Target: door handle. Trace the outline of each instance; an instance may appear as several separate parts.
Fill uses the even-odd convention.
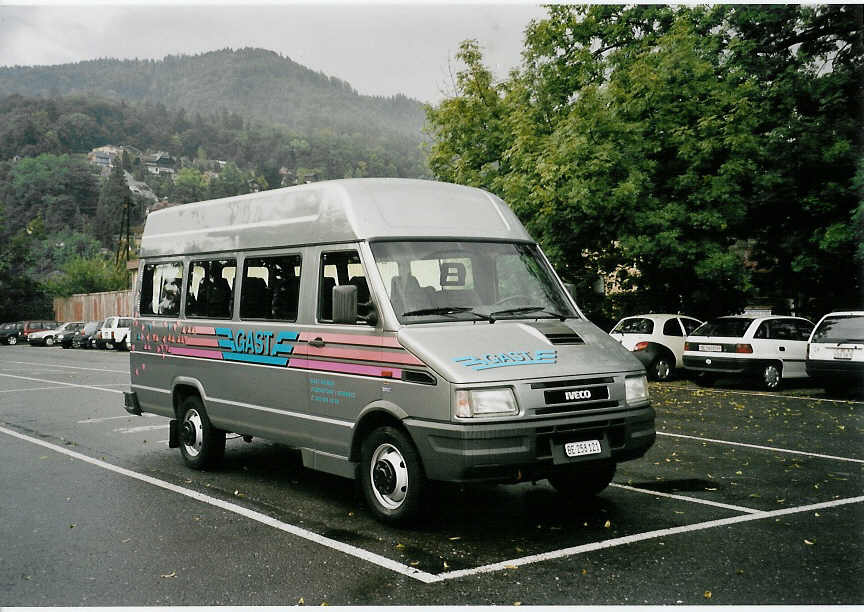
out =
[[[784,346],[780,346],[779,349],[780,352],[785,352],[785,350],[786,350]]]
[[[318,348],[324,347],[326,343],[325,342],[321,337],[318,337],[308,342],[308,345]]]

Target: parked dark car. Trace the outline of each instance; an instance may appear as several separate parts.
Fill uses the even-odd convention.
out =
[[[72,348],[84,348],[88,349],[93,347],[94,337],[96,333],[100,330],[101,325],[101,321],[90,321],[85,324],[83,328],[75,333],[72,340]]]
[[[62,348],[67,349],[72,347],[73,339],[76,333],[84,328],[86,322],[80,321],[74,322],[67,323],[63,329],[58,331],[55,337],[55,343],[59,344]]]
[[[24,326],[24,322],[9,322],[0,326],[0,342],[10,345],[16,345],[21,339],[21,332]]]

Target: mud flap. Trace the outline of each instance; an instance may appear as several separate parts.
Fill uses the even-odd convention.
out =
[[[179,441],[178,420],[172,418],[169,422],[169,448],[177,448],[180,446]]]

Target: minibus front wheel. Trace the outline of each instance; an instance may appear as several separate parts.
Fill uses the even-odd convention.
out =
[[[406,523],[418,514],[425,485],[425,479],[419,455],[414,445],[406,433],[394,427],[384,426],[373,430],[363,442],[361,449],[361,484],[366,502],[378,519],[388,523]]]
[[[210,422],[200,398],[193,394],[184,399],[180,406],[180,418],[179,433],[181,454],[186,465],[194,469],[201,469],[218,464],[224,456],[225,446],[225,432],[214,427]]]

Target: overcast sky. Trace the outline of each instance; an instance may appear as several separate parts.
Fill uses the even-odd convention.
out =
[[[526,3],[496,4],[363,4],[293,4],[190,6],[165,3],[145,7],[117,4],[72,7],[62,3],[46,6],[3,6],[0,0],[0,66],[58,64],[105,57],[159,59],[169,54],[196,53],[224,48],[260,47],[275,51],[308,67],[345,80],[362,94],[387,95],[402,93],[425,102],[437,103],[449,88],[450,70],[459,42],[470,37],[480,41],[487,65],[500,77],[519,64],[524,29],[531,19],[543,18],[545,11],[538,6]]]

